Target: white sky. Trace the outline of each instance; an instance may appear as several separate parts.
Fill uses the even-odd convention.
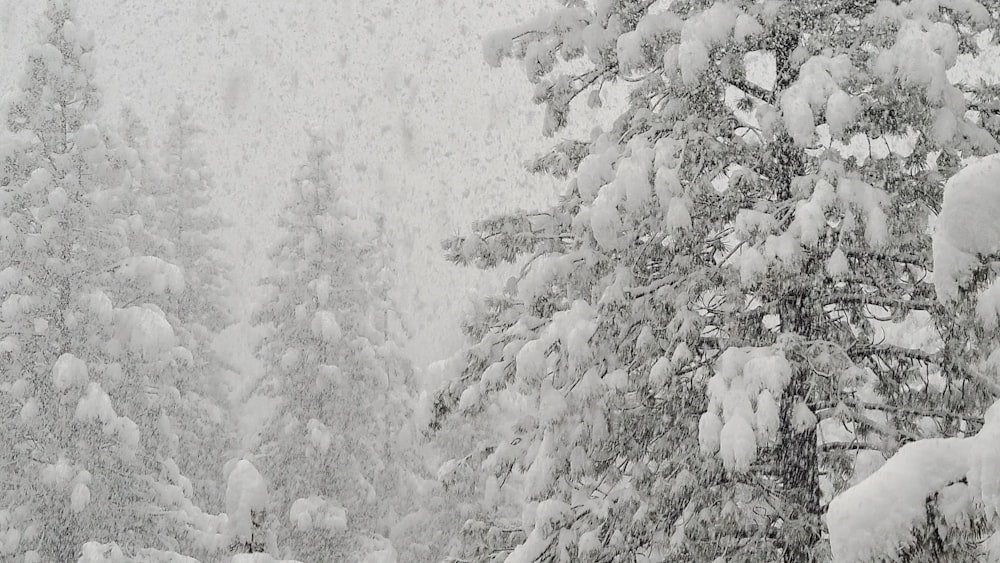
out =
[[[556,184],[528,178],[519,164],[548,144],[540,136],[541,112],[530,103],[530,87],[515,64],[498,70],[488,68],[481,57],[481,37],[495,28],[509,25],[545,6],[544,2],[515,1],[419,0],[415,2],[311,0],[169,0],[83,0],[79,2],[82,25],[95,33],[98,46],[98,81],[104,90],[106,109],[116,115],[122,99],[129,98],[157,137],[178,93],[194,104],[208,135],[209,156],[217,175],[218,205],[235,224],[228,237],[239,272],[241,305],[246,312],[256,297],[255,282],[266,267],[266,251],[274,235],[274,219],[305,148],[304,126],[313,124],[345,139],[344,177],[353,196],[389,213],[400,255],[401,305],[410,321],[415,359],[424,365],[458,346],[458,317],[470,288],[494,288],[497,275],[484,276],[448,265],[440,257],[439,242],[444,236],[467,231],[470,221],[504,209],[535,206],[553,197]],[[25,42],[34,38],[34,23],[44,6],[44,0],[0,0],[0,91],[8,92],[20,72]]]

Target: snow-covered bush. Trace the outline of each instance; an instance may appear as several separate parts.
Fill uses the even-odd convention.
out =
[[[263,478],[251,462],[245,459],[237,461],[229,472],[226,490],[226,514],[227,518],[224,539],[229,551],[233,553],[261,553],[274,551],[274,536],[265,525],[269,501],[267,486]]]

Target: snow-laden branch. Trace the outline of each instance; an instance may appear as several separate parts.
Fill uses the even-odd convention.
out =
[[[864,410],[875,410],[894,413],[929,417],[959,419],[980,424],[984,423],[982,418],[971,414],[959,412],[953,412],[937,409],[897,406],[879,403],[847,399],[836,402],[832,401],[816,403],[813,407],[818,417],[824,418],[828,415],[826,411],[836,411],[841,405]]]
[[[918,440],[903,447],[876,472],[837,497],[830,504],[827,518],[834,561],[844,563],[868,561],[894,556],[917,541],[916,533],[931,526],[940,535],[953,533],[951,529],[965,527],[969,521],[983,517],[995,528],[1000,509],[1000,404],[999,400],[986,411],[982,429],[973,437]],[[941,308],[961,300],[974,299],[976,319],[986,330],[996,329],[1000,315],[1000,295],[995,282],[981,292],[974,272],[1000,250],[1000,230],[996,218],[1000,205],[1000,158],[992,156],[968,166],[948,181],[941,212],[933,238],[934,282]],[[965,369],[969,377],[996,394],[1000,391],[995,379],[968,364]]]
[[[1000,403],[996,403],[987,411],[985,425],[977,435],[969,438],[951,438],[920,440],[906,445],[870,477],[847,490],[832,501],[826,518],[829,529],[834,560],[840,563],[868,561],[896,552],[915,541],[914,530],[920,528],[926,519],[926,499],[951,487],[966,487],[973,500],[968,503],[953,503],[941,508],[946,523],[958,521],[973,506],[981,505],[990,517],[1000,511],[1000,475],[995,470],[1000,463]]]
[[[857,293],[838,292],[830,295],[824,301],[823,305],[832,305],[844,303],[857,303],[867,305],[874,305],[886,307],[903,308],[909,310],[941,311],[942,307],[940,303],[927,299],[907,299],[875,295],[868,295],[861,293]]]
[[[890,356],[934,364],[940,363],[941,359],[940,354],[930,353],[917,349],[908,348],[900,346],[882,344],[883,345],[856,346],[847,350],[848,355],[855,358],[873,356]]]

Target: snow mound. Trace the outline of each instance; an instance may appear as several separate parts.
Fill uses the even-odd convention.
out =
[[[808,146],[814,141],[816,124],[814,116],[818,111],[825,109],[834,129],[842,129],[844,124],[852,121],[854,110],[853,102],[840,88],[839,84],[845,81],[854,71],[848,55],[840,55],[833,57],[817,55],[806,61],[801,67],[798,78],[781,96],[780,107],[786,129],[796,143],[801,146]]]
[[[672,374],[671,361],[664,357],[660,357],[650,369],[649,379],[649,383],[652,389],[657,390],[665,386]]]
[[[778,403],[791,377],[792,367],[779,349],[770,347],[760,348],[729,348],[717,359],[715,375],[709,380],[707,389],[709,400],[708,409],[699,420],[699,442],[703,453],[710,455],[718,454],[728,472],[744,473],[748,471],[762,449],[775,439],[780,422]],[[815,417],[810,413],[800,416],[805,421],[814,425]]]
[[[90,491],[87,485],[83,483],[79,483],[74,486],[71,495],[71,510],[76,513],[82,512],[89,503],[91,498]]]
[[[114,544],[103,544],[95,542],[88,542],[83,545],[82,551],[82,555],[77,563],[126,563],[128,560],[118,546]]]
[[[308,498],[300,498],[293,502],[289,514],[290,519],[297,529],[304,531],[319,529],[328,531],[332,533],[337,533],[345,531],[347,527],[347,514],[345,509],[332,503],[323,497],[313,496]]]
[[[184,290],[185,286],[183,271],[180,267],[153,256],[143,256],[127,259],[117,272],[128,281],[138,286],[144,291],[158,295],[169,293],[175,295],[181,294]]]
[[[96,542],[88,542],[83,545],[81,558],[76,563],[201,563],[196,559],[173,552],[154,549],[139,549],[133,557],[126,556],[118,545],[114,543],[103,544]]]
[[[87,393],[79,399],[75,412],[75,416],[77,420],[85,422],[92,422],[98,420],[106,424],[112,423],[117,417],[110,398],[98,382],[91,382],[88,386]]]
[[[52,374],[55,388],[60,391],[64,391],[74,386],[82,385],[89,380],[88,373],[88,369],[86,363],[82,360],[69,353],[64,353],[58,358],[53,367]]]
[[[311,330],[314,336],[328,343],[335,343],[342,338],[343,333],[334,313],[329,311],[322,310],[316,312],[311,323]]]
[[[141,306],[133,306],[115,311],[118,328],[118,337],[129,351],[147,359],[151,359],[172,349],[176,344],[176,338],[171,325],[162,311],[153,305],[148,305]]]
[[[719,452],[726,469],[739,473],[745,473],[749,471],[752,462],[756,459],[758,451],[754,430],[748,420],[742,416],[737,416],[726,421],[720,432],[719,439]]]
[[[939,300],[946,302],[957,299],[959,288],[969,281],[972,271],[980,262],[979,257],[1000,254],[1000,223],[996,219],[1000,214],[1000,155],[993,155],[967,166],[948,180],[945,189],[942,209],[937,221],[933,235],[934,281]]]
[[[307,424],[307,436],[310,443],[320,452],[324,454],[328,451],[333,437],[332,432],[327,426],[317,419],[310,419]]]
[[[104,292],[98,290],[89,294],[84,294],[81,298],[81,304],[86,311],[93,315],[103,324],[108,324],[113,320],[114,308],[112,301]]]
[[[590,211],[590,220],[592,232],[597,243],[604,251],[613,251],[619,247],[621,233],[624,229],[621,216],[618,211],[617,206],[618,202],[616,197],[609,190],[602,188]]]
[[[380,549],[368,553],[362,563],[397,563],[398,559],[396,551],[391,545]]]
[[[41,477],[43,483],[50,486],[57,487],[65,485],[71,481],[76,473],[76,471],[69,462],[64,458],[60,457],[54,464],[45,464],[41,470]]]

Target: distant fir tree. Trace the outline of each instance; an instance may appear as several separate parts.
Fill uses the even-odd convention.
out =
[[[336,154],[327,139],[312,131],[306,161],[294,176],[292,198],[279,220],[285,232],[271,252],[274,272],[264,280],[273,289],[255,316],[255,322],[271,326],[260,345],[259,356],[267,368],[261,389],[281,402],[263,434],[259,465],[272,486],[278,545],[285,556],[308,561],[356,561],[373,548],[373,538],[388,536],[399,509],[393,502],[405,487],[412,462],[413,434],[407,434],[411,371],[396,342],[382,328],[388,305],[377,290],[379,270],[374,225],[359,216],[338,181]]]
[[[177,104],[168,121],[168,136],[162,148],[164,180],[157,190],[157,201],[162,207],[158,227],[174,245],[171,254],[188,274],[190,284],[197,287],[199,291],[184,302],[181,310],[183,321],[195,324],[203,334],[217,333],[233,322],[233,315],[226,298],[232,285],[228,275],[227,259],[220,238],[220,230],[227,225],[222,216],[211,208],[214,175],[207,162],[203,142],[204,130],[195,119],[193,106],[181,100]],[[204,341],[208,341],[199,333],[197,337]]]
[[[173,296],[164,307],[172,323],[178,327],[178,339],[191,353],[190,363],[184,366],[185,376],[179,386],[184,403],[191,408],[193,416],[186,417],[188,421],[201,420],[202,424],[183,429],[190,447],[178,459],[183,470],[211,497],[213,505],[220,503],[222,490],[218,486],[221,468],[232,450],[238,431],[233,425],[234,418],[227,416],[229,395],[223,375],[226,367],[214,348],[215,341],[220,332],[235,321],[230,298],[234,285],[228,274],[234,270],[222,243],[221,230],[227,225],[222,216],[212,208],[213,172],[208,164],[203,143],[204,129],[196,122],[193,106],[179,100],[169,118],[167,136],[162,148],[157,177],[150,186],[151,228],[165,241],[164,256],[184,270],[186,290],[182,295]]]
[[[162,295],[157,302],[174,329],[178,344],[190,353],[176,358],[165,378],[181,394],[168,418],[184,447],[170,454],[183,474],[191,479],[198,505],[215,513],[222,510],[224,487],[221,479],[225,462],[230,458],[238,432],[235,419],[227,414],[231,407],[223,373],[226,369],[214,348],[215,339],[221,330],[233,321],[227,297],[232,285],[224,272],[229,271],[220,236],[220,229],[224,222],[210,206],[213,183],[200,140],[201,129],[193,123],[191,108],[179,101],[168,122],[167,140],[161,154],[153,150],[148,128],[132,106],[126,102],[120,114],[118,128],[121,137],[130,150],[130,160],[134,165],[127,197],[123,198],[122,209],[140,229],[128,241],[133,254],[159,256],[183,271],[185,289],[182,293]]]
[[[823,562],[831,557],[822,518],[829,498],[911,439],[964,433],[992,400],[991,377],[976,377],[977,343],[997,336],[972,322],[969,301],[944,309],[933,296],[929,221],[942,204],[942,187],[962,158],[996,152],[996,91],[947,72],[964,56],[973,56],[998,23],[998,5],[969,2],[658,2],[624,0],[568,2],[486,40],[488,62],[519,59],[545,113],[544,134],[552,136],[566,127],[574,99],[601,106],[612,82],[627,90],[626,105],[612,125],[587,139],[561,141],[530,168],[570,179],[558,204],[538,212],[505,214],[474,223],[473,234],[446,241],[449,259],[483,268],[522,260],[524,268],[509,291],[490,299],[468,328],[473,343],[435,405],[440,425],[451,415],[475,419],[502,401],[522,408],[494,442],[459,459],[474,475],[520,485],[524,509],[522,539],[512,546],[490,541],[488,520],[464,546],[482,561],[742,561]],[[944,537],[928,515],[911,560],[976,558],[979,525]],[[942,509],[929,498],[929,516]]]
[[[156,255],[136,253],[148,236],[142,216],[133,212],[132,186],[140,170],[134,150],[98,118],[101,96],[94,84],[93,37],[78,26],[72,2],[50,0],[40,23],[40,42],[29,49],[24,75],[9,104],[0,143],[0,321],[0,429],[4,485],[0,491],[0,516],[5,530],[2,553],[23,562],[77,561],[85,542],[117,543],[129,552],[164,555],[212,550],[219,522],[191,503],[191,486],[172,456],[181,446],[170,422],[180,396],[174,380],[178,363],[189,356],[160,305],[184,291],[182,269]]]

